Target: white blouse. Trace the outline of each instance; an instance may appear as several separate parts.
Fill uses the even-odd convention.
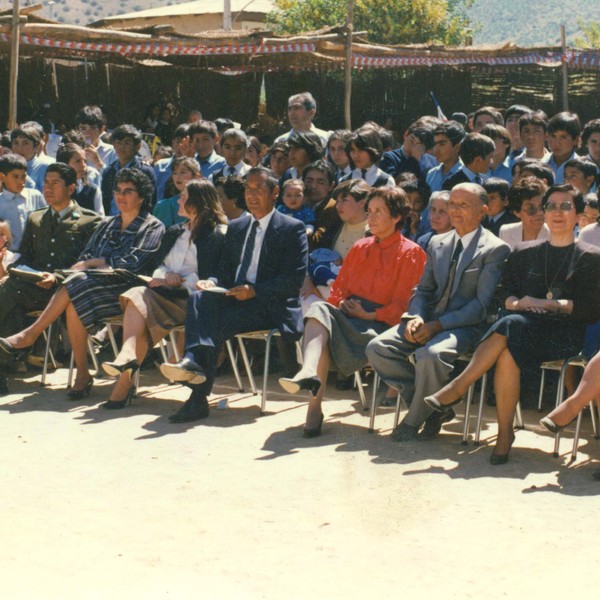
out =
[[[152,277],[159,278],[164,278],[166,274],[170,272],[179,274],[184,280],[183,286],[191,292],[195,291],[198,279],[197,250],[195,244],[191,238],[191,231],[186,227],[183,232],[179,237],[161,265],[154,272]]]

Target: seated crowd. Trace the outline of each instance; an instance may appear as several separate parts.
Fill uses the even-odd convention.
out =
[[[169,420],[176,424],[205,418],[226,341],[241,332],[277,329],[283,374],[278,383],[289,393],[310,392],[303,436],[319,437],[324,419],[322,407],[329,371],[336,370],[340,386],[357,371],[369,366],[381,377],[380,404],[390,406],[402,398],[409,410],[392,434],[396,442],[433,439],[455,415],[453,407],[482,375],[492,368],[499,434],[490,462],[495,465],[506,463],[514,440],[513,420],[524,379],[544,362],[584,353],[590,361],[578,386],[576,372],[567,377],[568,400],[540,422],[553,433],[564,429],[590,401],[600,398],[598,351],[600,340],[600,222],[597,193],[600,182],[600,118],[581,126],[578,115],[562,111],[549,119],[544,112],[515,104],[502,113],[487,105],[470,117],[457,112],[449,122],[426,115],[409,125],[398,148],[390,132],[370,121],[353,130],[324,131],[315,127],[316,103],[310,92],[289,97],[287,111],[291,130],[265,144],[227,119],[205,120],[194,110],[185,123],[174,126],[170,110],[150,106],[142,127],[171,144],[152,157],[140,129],[124,123],[107,134],[105,117],[97,106],[82,107],[53,158],[44,152],[44,129],[36,122],[23,123],[2,137],[0,164],[0,395],[9,393],[8,376],[36,346],[37,339],[64,314],[66,333],[50,344],[72,350],[77,375],[67,397],[76,401],[89,396],[95,383],[88,369],[88,335],[101,339],[108,323],[117,319],[123,330],[119,354],[101,368],[117,380],[104,409],[123,409],[133,401],[137,374],[152,348],[174,329],[184,326],[177,354],[159,366],[163,376],[190,388],[190,397]],[[456,359],[472,352],[467,368],[456,376]],[[302,363],[297,364],[293,345],[302,338]]]

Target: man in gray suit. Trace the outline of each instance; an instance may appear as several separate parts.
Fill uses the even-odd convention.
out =
[[[472,183],[462,183],[452,189],[448,208],[454,231],[433,237],[428,247],[425,270],[399,326],[386,331],[368,344],[366,351],[370,363],[386,384],[400,391],[403,398],[410,406],[407,414],[392,435],[396,441],[409,441],[417,438],[430,439],[440,432],[441,423],[452,419],[455,413],[435,414],[422,400],[439,390],[448,380],[457,357],[473,348],[485,331],[487,313],[505,261],[510,251],[510,247],[481,226],[481,221],[487,212],[488,195],[480,185]],[[423,431],[418,433],[424,423]]]

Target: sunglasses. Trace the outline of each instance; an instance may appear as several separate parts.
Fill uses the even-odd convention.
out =
[[[544,212],[553,212],[558,210],[562,212],[569,212],[574,209],[574,205],[569,202],[563,202],[558,204],[553,202],[547,202],[544,208]]]
[[[521,211],[530,216],[533,216],[543,211],[544,210],[540,207],[530,205],[526,207],[522,207]]]

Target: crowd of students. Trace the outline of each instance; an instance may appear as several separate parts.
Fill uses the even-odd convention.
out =
[[[269,237],[259,223],[269,231],[272,209],[286,218],[276,223],[295,240],[297,229],[286,229],[291,219],[302,222],[302,239],[295,242],[304,271],[299,285],[291,274],[282,300],[308,317],[311,341],[315,338],[315,317],[328,301],[352,321],[365,320],[396,327],[411,344],[412,355],[449,327],[440,325],[453,300],[444,297],[449,278],[453,295],[475,268],[468,268],[478,242],[493,252],[502,247],[518,251],[526,244],[547,248],[557,227],[546,216],[573,211],[572,244],[581,249],[600,245],[598,186],[600,182],[600,118],[581,125],[578,115],[563,111],[551,117],[537,109],[515,104],[504,111],[486,105],[470,115],[455,113],[449,121],[426,115],[407,126],[398,148],[391,132],[370,120],[354,130],[323,131],[314,125],[317,107],[310,92],[290,96],[287,111],[291,129],[271,140],[253,129],[251,136],[229,119],[204,120],[198,111],[191,111],[186,122],[174,126],[166,111],[149,110],[142,129],[161,134],[163,143],[152,156],[139,128],[123,123],[107,133],[105,117],[98,106],[85,106],[74,115],[73,129],[64,132],[54,157],[46,152],[46,133],[38,122],[25,122],[2,136],[0,167],[0,303],[10,298],[0,316],[0,346],[5,353],[4,371],[11,369],[25,344],[17,334],[24,329],[26,311],[41,310],[83,278],[77,271],[116,266],[110,257],[123,251],[119,239],[138,215],[159,239],[173,229],[191,249],[196,273],[205,273],[189,285],[190,254],[179,248],[186,261],[186,277],[171,275],[158,239],[146,251],[162,259],[138,261],[131,272],[153,276],[154,287],[183,289],[178,305],[180,323],[189,324],[191,305],[196,306],[196,320],[205,319],[197,306],[218,317],[205,298],[223,271],[211,254],[211,273],[200,264],[205,258],[194,250],[206,242],[198,233],[203,222],[219,225],[243,223],[241,243],[230,233],[216,236],[237,248],[231,275],[227,295],[240,303],[256,297]],[[327,347],[349,355],[358,350],[360,365],[373,355],[365,350],[385,328],[377,326],[368,340],[359,325],[360,336],[345,335],[341,346],[330,326],[326,337],[297,376],[281,378],[286,390],[308,389],[314,395],[305,433],[320,435],[323,418],[321,406],[326,375],[318,364]],[[204,346],[186,335],[187,363],[163,370],[193,388],[193,403],[173,421],[194,420],[208,415],[207,388],[194,388],[213,366],[214,357],[192,349]],[[453,247],[443,271],[444,283],[432,276],[435,323],[428,336],[422,337],[423,315],[411,315],[410,291],[423,272],[437,269],[436,254],[440,240]],[[414,398],[407,385],[389,376],[380,396],[383,404],[393,403],[398,390],[409,403],[443,406],[431,393]],[[380,271],[375,261],[401,261],[412,255],[411,282],[399,292],[391,281],[383,292],[380,279],[404,272],[385,263]],[[128,393],[136,367],[120,370],[118,361],[108,364],[106,371],[123,377],[111,408],[126,406],[121,391]],[[430,412],[420,433],[437,435],[449,412],[440,417]],[[480,306],[477,325],[493,310],[493,290],[486,289],[485,300],[472,291]],[[414,438],[423,425],[423,418],[394,432],[398,441]],[[74,386],[75,398],[81,398],[91,387],[89,374],[84,368]],[[100,249],[94,229],[102,219],[115,225]],[[552,273],[546,263],[539,276],[568,280],[571,275],[562,262]],[[102,311],[82,323],[89,334],[103,328],[106,314]],[[297,367],[284,342],[280,347],[283,365],[291,375]],[[598,348],[597,333],[590,326],[585,349],[591,357]],[[119,297],[133,282],[117,284],[110,306],[127,306]],[[527,313],[565,312],[562,303],[556,312],[547,305],[521,307]],[[253,253],[248,279],[239,280],[249,246]],[[122,198],[127,191],[139,200],[129,220],[123,218],[133,210]],[[122,364],[142,363],[143,356],[130,349]],[[131,233],[127,253],[141,252],[135,233]],[[352,369],[337,363],[340,387]],[[583,380],[588,400],[595,380],[588,375]],[[23,279],[26,269],[36,270],[39,280]],[[494,287],[501,279],[500,269],[485,285]],[[382,252],[388,238],[395,240],[394,251]],[[461,209],[473,219],[473,227],[458,216]],[[7,376],[1,375],[0,391],[8,392]],[[450,370],[445,370],[437,388],[448,382]],[[193,187],[200,180],[206,180],[209,191]],[[81,256],[102,260],[83,266]],[[573,311],[573,298],[565,298],[568,315]],[[149,335],[153,343],[169,329],[163,323],[160,336]],[[464,350],[472,350],[479,340],[470,339]],[[377,300],[367,311],[360,302]],[[255,245],[252,220],[259,226]],[[187,316],[181,298],[189,296]],[[301,318],[294,334],[302,334]],[[576,381],[571,381],[569,391],[575,393]],[[243,314],[237,331],[245,328]],[[412,298],[424,291],[416,286]]]

